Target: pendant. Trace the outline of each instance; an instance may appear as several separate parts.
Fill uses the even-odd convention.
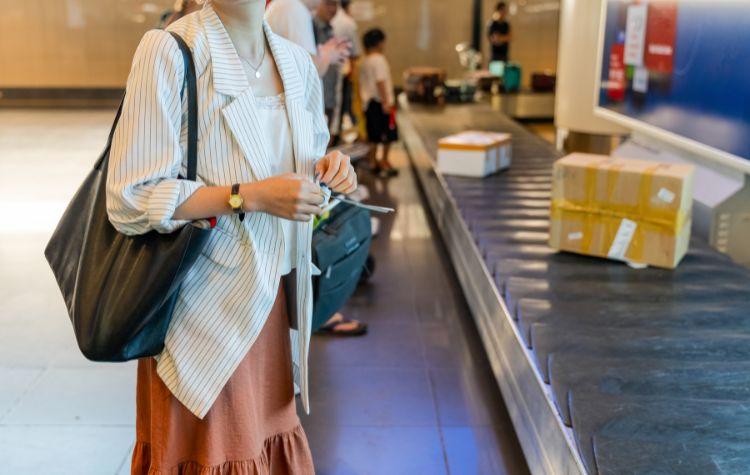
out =
[[[261,73],[258,71],[256,71],[255,74],[256,79],[260,79],[261,77]]]

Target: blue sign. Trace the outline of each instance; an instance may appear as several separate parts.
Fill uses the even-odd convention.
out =
[[[750,2],[734,0],[694,0],[676,1],[654,0],[650,2],[622,0],[607,0],[607,13],[604,38],[599,106],[611,111],[745,159],[750,160]]]

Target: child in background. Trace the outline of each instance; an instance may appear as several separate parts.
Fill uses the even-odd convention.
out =
[[[395,107],[394,94],[389,63],[383,53],[386,37],[381,29],[375,28],[366,32],[363,36],[363,42],[365,54],[360,66],[360,94],[365,112],[365,116],[368,139],[371,147],[369,159],[373,172],[384,177],[396,176],[398,172],[389,161],[390,144],[398,139],[398,134],[395,122]],[[383,152],[381,160],[377,159],[378,144],[383,144]]]

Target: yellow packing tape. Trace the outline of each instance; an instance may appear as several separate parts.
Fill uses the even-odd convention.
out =
[[[577,205],[567,200],[561,199],[551,201],[551,208],[553,216],[559,216],[559,212],[566,212],[584,215],[590,215],[594,218],[602,217],[622,219],[626,218],[641,224],[649,224],[663,232],[670,235],[678,235],[690,217],[690,212],[680,211],[676,213],[676,219],[666,219],[645,215],[635,212],[625,212],[627,211],[587,207]]]
[[[589,240],[589,249],[584,249],[582,243],[580,251],[585,254],[606,257],[611,246],[614,241],[623,219],[631,219],[614,216],[609,216],[556,208],[553,212],[553,218],[559,222],[576,222],[581,224],[589,235],[584,237]],[[652,222],[636,221],[637,224],[625,255],[628,260],[641,263],[645,255],[646,237],[650,235],[659,234],[677,235],[685,225],[676,232],[670,230],[661,225]],[[602,236],[596,240],[597,246],[593,247],[594,237]],[[579,251],[563,245],[568,250]]]

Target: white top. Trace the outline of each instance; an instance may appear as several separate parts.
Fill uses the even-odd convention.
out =
[[[313,27],[313,18],[309,9],[303,4],[301,0],[273,0],[270,4],[265,15],[267,21],[273,32],[304,48],[307,52],[313,55],[317,55],[317,49]]]
[[[348,39],[351,43],[352,47],[351,52],[351,56],[356,57],[361,55],[361,51],[358,33],[358,27],[355,20],[341,8],[339,8],[337,13],[331,21],[331,23],[335,37]]]
[[[389,64],[385,56],[380,53],[372,53],[365,56],[361,63],[360,70],[360,92],[362,103],[365,108],[372,98],[384,104],[394,105],[393,90],[393,86]],[[385,81],[388,97],[381,98],[376,84],[381,81]]]
[[[295,172],[292,137],[286,110],[285,99],[283,93],[276,96],[260,97],[255,98],[260,121],[265,137],[270,138],[267,144],[267,153],[271,160],[270,164],[272,176]],[[295,266],[294,265],[297,248],[295,222],[281,218],[283,232],[284,248],[281,266],[281,275],[288,275]]]

